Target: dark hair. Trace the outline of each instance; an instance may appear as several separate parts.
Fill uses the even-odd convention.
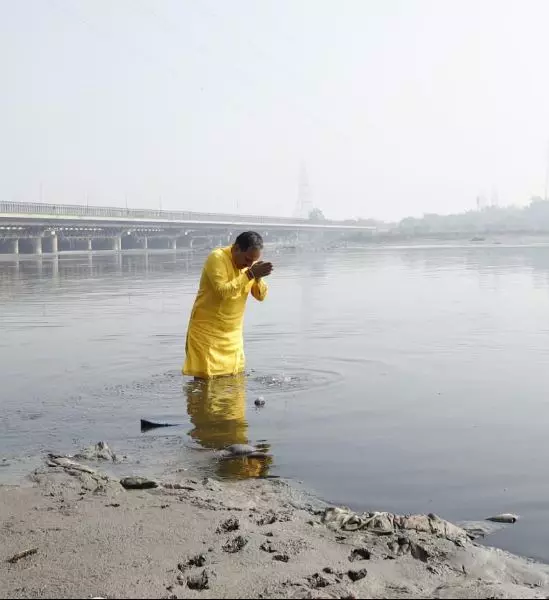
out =
[[[247,231],[239,234],[235,241],[235,245],[237,245],[240,250],[245,252],[251,249],[263,249],[263,239],[261,235],[253,231]]]

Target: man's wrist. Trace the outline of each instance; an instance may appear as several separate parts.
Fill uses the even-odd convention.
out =
[[[249,279],[251,280],[255,279],[255,275],[252,268],[250,267],[247,271],[246,273]]]

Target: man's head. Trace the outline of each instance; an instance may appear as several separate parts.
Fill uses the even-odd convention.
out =
[[[260,260],[263,247],[263,240],[260,234],[252,231],[242,233],[237,237],[232,249],[233,259],[235,264],[238,269],[250,268],[254,263]]]

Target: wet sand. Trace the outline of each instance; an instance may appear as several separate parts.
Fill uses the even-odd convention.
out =
[[[103,472],[107,465],[79,459],[77,463],[58,458],[32,474],[27,486],[0,487],[0,597],[5,598],[391,598],[546,598],[549,594],[549,567],[472,542],[459,527],[420,516],[413,519],[375,518],[371,529],[343,530],[341,521],[326,518],[346,515],[317,502],[283,481],[262,479],[227,482],[192,477],[186,472],[174,472],[154,489],[129,490]]]

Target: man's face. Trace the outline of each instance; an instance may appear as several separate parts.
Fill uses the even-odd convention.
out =
[[[239,248],[237,244],[234,247],[234,262],[238,269],[242,269],[251,267],[255,263],[260,260],[261,256],[261,250],[257,248],[249,248],[248,250],[244,251]]]

